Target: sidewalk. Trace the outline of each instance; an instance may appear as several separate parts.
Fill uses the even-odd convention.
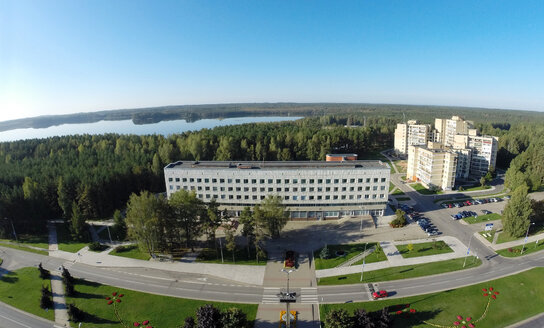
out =
[[[393,267],[428,263],[447,260],[464,257],[467,249],[465,245],[455,238],[450,236],[441,236],[443,237],[393,242],[379,242],[388,260],[386,261],[365,264],[365,271],[370,271]],[[442,254],[409,258],[403,258],[395,246],[396,245],[413,243],[413,244],[433,241],[431,240],[444,241],[454,252]],[[349,274],[358,273],[362,271],[362,265],[355,265],[357,266],[342,267],[320,270],[316,270],[316,277],[319,278]]]
[[[55,323],[63,327],[70,327],[69,322],[69,318],[67,310],[64,287],[62,280],[61,272],[57,271],[51,271],[51,290],[53,297],[54,310],[55,318]],[[50,256],[53,253],[58,252],[57,236],[56,227],[54,224],[48,223],[49,239],[49,252]]]
[[[513,247],[520,246],[524,244],[524,238],[519,239],[514,241],[497,244],[493,243],[491,243],[477,232],[475,232],[474,236],[482,242],[482,243],[496,251],[499,250],[508,248]],[[543,233],[527,237],[527,243],[529,243],[537,241],[544,240],[544,233]],[[496,232],[494,240],[495,242],[497,239],[498,234]]]

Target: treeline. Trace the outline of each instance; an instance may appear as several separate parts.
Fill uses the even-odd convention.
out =
[[[391,147],[395,122],[390,119],[379,118],[366,120],[366,128],[343,128],[349,117],[332,115],[319,118],[308,118],[293,122],[249,124],[215,128],[169,136],[153,135],[143,136],[110,134],[100,135],[81,135],[17,141],[0,143],[0,216],[10,218],[20,232],[43,232],[46,219],[60,218],[71,219],[75,213],[81,221],[110,217],[116,209],[124,208],[130,195],[145,190],[153,192],[164,192],[163,167],[170,162],[181,160],[323,160],[327,152],[354,152],[365,158],[364,154]],[[5,236],[11,231],[7,220],[0,220],[0,233]]]

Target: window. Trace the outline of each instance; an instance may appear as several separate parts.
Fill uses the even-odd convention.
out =
[[[285,201],[286,200],[289,200],[290,197],[288,196],[284,196]]]
[[[386,178],[381,178],[381,182],[386,182]]]
[[[215,178],[213,178],[212,181],[212,183],[217,183],[217,179]]]
[[[315,180],[314,179],[310,179],[309,182],[310,184],[314,184],[315,182]]]
[[[334,179],[334,183],[336,184],[339,183],[339,179]]]
[[[273,192],[273,188],[271,187],[269,187],[268,190],[268,192]]]
[[[168,180],[170,182],[174,181],[172,180],[174,179],[170,177]]]
[[[297,186],[296,188],[295,186],[293,189],[293,192],[297,192],[298,190]]]
[[[330,200],[330,195],[326,195],[325,198],[326,200]]]
[[[322,187],[318,187],[317,190],[318,192],[322,192],[323,188]]]
[[[358,196],[357,194],[357,199],[361,199],[362,198],[360,194]]]
[[[233,191],[233,187],[228,187],[228,191]]]
[[[268,181],[268,184],[272,184],[273,183],[273,179],[268,179],[267,183]]]
[[[209,183],[209,178],[205,178],[204,181],[205,183]]]
[[[262,194],[260,197],[261,200],[264,200],[265,198],[264,194],[263,196]]]
[[[305,195],[301,195],[303,196],[300,196],[301,201],[302,200],[306,200],[306,196]]]
[[[225,179],[220,179],[220,181],[219,179],[220,183],[224,183],[225,181]]]
[[[251,182],[252,184],[256,184],[257,182],[257,180],[256,179],[252,179]]]
[[[334,187],[334,191],[337,192],[339,188],[338,187]]]
[[[225,199],[226,197],[226,195],[222,194],[221,197],[221,199]]]
[[[243,195],[238,195],[237,194],[236,199],[240,200],[242,196]]]
[[[385,198],[385,194],[380,194],[380,198]]]
[[[372,189],[374,191],[378,190],[377,189],[377,186],[373,186]]]
[[[293,201],[294,200],[297,200],[298,198],[298,196],[294,195],[296,196],[292,196]]]
[[[241,181],[240,179],[235,179],[235,181],[238,185]]]
[[[218,189],[218,188],[214,186],[212,189],[214,190],[212,191],[217,191]]]
[[[326,184],[330,184],[331,183],[331,179],[326,179]]]
[[[346,187],[342,187],[342,191],[346,191],[348,189]]]
[[[317,198],[318,200],[322,200],[322,196],[320,195],[318,195]]]
[[[202,179],[201,178],[197,178],[197,183],[201,183],[202,181]]]
[[[373,194],[372,197],[374,199],[376,199],[376,194]]]
[[[301,184],[306,184],[306,179],[301,179]]]
[[[194,178],[190,178],[189,181],[189,182],[193,183],[194,182]]]
[[[318,180],[318,184],[322,184],[323,183],[323,179],[318,179],[317,182]]]
[[[289,192],[290,188],[287,187],[285,188],[284,189],[285,192]]]
[[[252,192],[257,192],[257,188],[256,187],[252,187]]]
[[[331,188],[330,187],[326,187],[326,189],[324,189],[328,192],[329,192]]]
[[[310,195],[309,198],[309,200],[314,200],[314,196],[312,195]]]
[[[241,191],[241,187],[236,187],[236,191],[239,192]]]
[[[184,182],[187,182],[187,178],[182,178],[183,183]]]
[[[342,179],[342,183],[347,183],[347,179]]]
[[[276,179],[276,184],[281,184],[281,179]]]
[[[385,186],[381,186],[380,189],[381,190],[385,190]]]
[[[188,190],[188,186],[186,185],[184,186],[183,187],[184,190]]]
[[[220,191],[225,191],[225,187],[220,187]]]
[[[338,195],[333,195],[333,199],[337,200],[338,199]]]
[[[297,184],[298,183],[298,179],[293,179],[292,182],[293,184]]]
[[[301,192],[306,192],[306,187],[301,187]]]
[[[350,183],[355,183],[355,179],[350,179]]]
[[[366,183],[370,183],[370,178],[366,178]]]
[[[230,179],[227,179],[228,184],[229,183],[232,183],[232,179],[228,178]]]
[[[377,183],[378,182],[378,178],[374,178],[374,183]]]
[[[218,197],[217,193],[216,195],[215,193],[213,196],[214,199],[217,199]]]
[[[349,199],[351,200],[354,199],[354,195],[349,195]]]
[[[249,199],[249,195],[244,195],[244,199],[247,200]]]
[[[346,195],[341,195],[341,199],[345,200],[346,199]]]
[[[365,189],[365,191],[369,191],[370,190],[370,186],[366,186]]]
[[[281,192],[282,190],[282,188],[281,187],[277,187],[276,190],[276,192]]]
[[[248,184],[249,182],[249,180],[248,179],[244,179],[243,182],[244,184]]]
[[[211,195],[210,194],[206,194],[206,198],[209,199],[211,198]]]
[[[195,186],[190,186],[191,191],[192,190],[195,190]]]
[[[169,187],[170,191],[171,190],[175,189],[173,187],[175,186],[171,185]]]
[[[206,191],[209,191],[210,189],[209,185],[208,187],[207,185],[205,188]]]
[[[253,200],[257,200],[257,195],[253,195],[252,198]]]
[[[359,178],[358,181],[358,183],[363,183],[363,179],[361,178]]]
[[[265,182],[265,180],[263,179],[261,179],[259,180],[260,184],[264,184]]]
[[[244,192],[248,192],[249,191],[249,187],[244,187]]]
[[[369,195],[364,195],[365,200],[366,199],[369,199]]]
[[[315,187],[314,189],[314,187],[310,187],[309,190],[310,192],[314,192]]]
[[[201,186],[198,186],[198,189],[199,191],[203,189],[202,188]]]
[[[356,189],[354,187],[350,187],[350,191],[354,191]]]
[[[284,182],[285,184],[289,184],[289,179],[284,179]]]
[[[261,187],[260,190],[260,192],[265,192],[265,188],[263,187]]]

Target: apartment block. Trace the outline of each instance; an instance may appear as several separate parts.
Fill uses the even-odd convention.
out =
[[[464,134],[475,133],[476,130],[473,127],[473,121],[466,121],[458,116],[452,116],[452,119],[445,119],[435,118],[435,132],[433,136],[434,140],[433,141],[441,143],[446,146],[453,146],[454,140],[455,135],[460,134]]]
[[[383,215],[388,198],[390,175],[389,165],[380,161],[362,161],[356,160],[322,162],[310,161],[243,162],[199,161],[180,161],[167,165],[164,169],[166,187],[168,197],[179,190],[194,191],[199,199],[205,202],[215,199],[221,208],[236,216],[247,206],[255,206],[269,195],[280,196],[293,219],[313,219],[336,218],[343,216]],[[334,154],[330,157],[343,157]]]
[[[474,135],[457,135],[455,136],[453,148],[459,150],[467,149],[471,151],[470,160],[469,177],[478,178],[486,174],[490,169],[495,167],[498,148],[498,138],[494,136],[480,136],[472,134]]]
[[[440,143],[429,142],[427,146],[410,146],[408,152],[407,180],[420,182],[425,188],[439,188],[445,190],[450,190],[455,186],[455,182],[457,166],[457,153],[451,149],[445,148]]]
[[[394,145],[395,151],[399,154],[406,155],[408,151],[408,147],[412,145],[425,145],[431,138],[431,126],[428,124],[418,124],[418,122],[414,120],[411,120],[406,123],[398,123],[395,132]]]

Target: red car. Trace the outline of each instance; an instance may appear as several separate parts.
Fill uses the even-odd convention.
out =
[[[374,292],[372,294],[373,299],[375,299],[384,298],[388,296],[388,295],[387,291],[383,290],[378,290],[380,291]]]

